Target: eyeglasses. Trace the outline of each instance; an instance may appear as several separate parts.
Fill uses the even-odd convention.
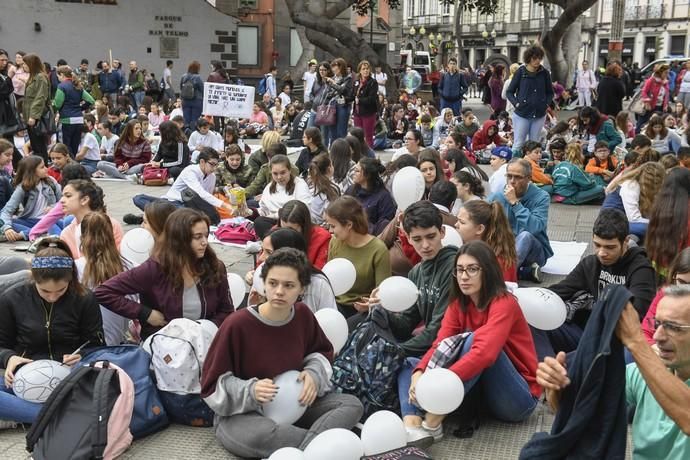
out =
[[[656,331],[660,326],[663,327],[666,333],[672,336],[675,335],[679,335],[686,331],[690,329],[690,325],[682,325],[664,321],[659,321],[655,318],[647,318],[648,326],[652,328]]]
[[[466,267],[460,266],[456,266],[456,267],[452,274],[455,278],[461,277],[465,272],[469,278],[473,278],[477,276],[481,271],[481,267],[477,265],[471,265]]]
[[[507,181],[515,180],[517,181],[522,180],[526,178],[526,176],[522,175],[509,174],[509,173],[505,175]]]
[[[412,137],[404,137],[404,140],[407,141],[413,141],[417,139],[413,137]]]
[[[219,162],[208,161],[207,163],[212,167],[216,168],[219,164]]]

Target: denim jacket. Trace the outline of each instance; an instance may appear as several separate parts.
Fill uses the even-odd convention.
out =
[[[1,232],[4,232],[12,227],[12,218],[18,210],[21,204],[22,210],[18,217],[25,217],[33,214],[37,203],[38,189],[34,188],[26,192],[20,184],[15,189],[6,205],[0,212],[0,219],[2,222]],[[51,206],[58,202],[61,198],[61,190],[60,186],[51,176],[44,180],[44,186],[41,190],[45,197],[47,205]]]

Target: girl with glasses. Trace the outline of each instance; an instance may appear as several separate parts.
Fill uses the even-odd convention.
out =
[[[447,367],[458,375],[464,384],[466,401],[468,397],[482,397],[482,403],[496,419],[508,422],[520,422],[528,418],[536,406],[542,390],[536,381],[536,369],[537,359],[530,329],[515,298],[506,289],[501,268],[493,250],[483,241],[473,241],[462,246],[457,253],[449,295],[449,303],[434,344],[420,360],[408,357],[408,365],[399,376],[398,382],[402,416],[408,432],[408,443],[422,444],[441,440],[443,436],[443,425],[444,415],[425,413],[418,408],[415,392],[416,384],[425,371],[440,342],[464,332],[470,332],[461,348],[459,358]],[[477,384],[481,385],[484,397],[469,392]]]

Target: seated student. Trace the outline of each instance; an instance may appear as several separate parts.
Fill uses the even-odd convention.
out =
[[[427,199],[431,188],[437,182],[447,180],[443,171],[442,161],[438,153],[432,149],[424,149],[420,154],[418,158],[417,167],[422,174],[425,184],[425,190],[422,196],[423,201]]]
[[[99,143],[95,136],[89,131],[87,125],[83,125],[81,135],[81,140],[75,156],[75,160],[82,164],[90,174],[96,172],[98,164],[101,160]]]
[[[266,162],[260,166],[258,170],[255,171],[255,175],[249,186],[245,188],[245,194],[248,199],[253,197],[258,207],[258,202],[261,198],[261,194],[267,185],[271,182],[272,178],[269,162]],[[266,148],[264,156],[270,161],[270,159],[277,155],[282,155],[287,156],[287,149],[285,145],[281,143],[273,143]],[[299,173],[297,167],[291,164],[290,168],[291,174],[297,177]]]
[[[271,182],[267,184],[262,193],[259,202],[259,207],[258,211],[259,215],[255,221],[255,229],[258,237],[262,238],[271,227],[278,223],[278,215],[280,210],[288,201],[296,199],[308,205],[312,198],[307,184],[301,177],[293,175],[291,171],[291,163],[287,156],[281,155],[276,155],[271,158],[269,165],[271,173]]]
[[[504,281],[517,282],[517,258],[515,239],[502,206],[497,202],[488,203],[482,200],[475,200],[467,203],[460,209],[455,227],[464,243],[477,240],[485,241],[494,252],[502,269]]]
[[[81,230],[80,245],[80,255],[75,262],[80,281],[85,287],[92,289],[129,268],[121,256],[118,248],[119,244],[113,231],[114,227],[109,217],[104,212],[92,212],[85,215],[80,221],[79,226]],[[127,335],[129,320],[101,306],[100,310],[103,324],[104,340],[106,345],[111,346],[118,345],[127,341]]]
[[[677,157],[681,166],[687,169],[690,169],[690,147],[680,147],[678,150]]]
[[[303,147],[303,135],[306,129],[308,128],[312,110],[312,101],[308,101],[304,102],[303,109],[296,115],[287,131],[288,138],[285,144],[289,147]]]
[[[305,289],[304,293],[301,297],[302,301],[314,312],[328,308],[337,309],[335,296],[329,280],[320,270],[311,264],[311,282]],[[284,247],[294,248],[305,254],[307,253],[307,247],[303,235],[292,227],[275,227],[261,241],[262,250],[257,260],[258,267],[274,252]],[[252,289],[249,294],[248,305],[254,305],[266,300]],[[256,270],[251,270],[245,275],[245,281],[252,286]]]
[[[677,134],[675,130],[666,127],[664,120],[660,115],[653,115],[650,119],[643,133],[651,140],[651,148],[657,151],[661,156],[671,153],[676,153],[681,146],[682,142],[681,137]]]
[[[367,214],[369,233],[376,234],[386,226],[390,220],[394,217],[397,207],[390,193],[385,187],[380,175],[385,171],[379,160],[365,157],[360,159],[355,168],[355,174],[353,178],[353,185],[347,190],[345,194],[356,198],[363,206]]]
[[[473,241],[462,246],[457,253],[453,265],[451,286],[448,299],[449,303],[436,338],[422,359],[407,358],[406,366],[397,378],[403,419],[408,433],[408,443],[421,444],[438,441],[443,437],[443,422],[445,415],[422,412],[417,406],[415,387],[432,359],[436,358],[437,346],[445,339],[464,332],[471,332],[462,347],[459,358],[448,366],[463,382],[466,394],[478,383],[483,389],[482,405],[497,419],[508,422],[520,422],[527,419],[537,405],[541,392],[535,374],[537,361],[530,329],[515,298],[507,291],[496,256],[485,242]]]
[[[115,148],[119,139],[119,136],[113,133],[111,123],[104,120],[97,125],[101,136],[100,149],[100,159],[107,161],[114,161],[114,156]]]
[[[208,352],[202,373],[202,399],[218,414],[216,436],[219,442],[235,456],[267,458],[276,450],[285,447],[304,449],[315,436],[328,429],[337,428],[351,429],[359,420],[363,412],[362,403],[354,396],[330,391],[329,377],[332,372],[330,361],[333,357],[333,348],[308,307],[299,301],[299,297],[310,283],[311,271],[307,260],[299,250],[285,247],[274,252],[263,265],[261,277],[264,281],[267,301],[259,305],[253,305],[232,315],[222,324]],[[262,414],[262,404],[273,399],[278,390],[273,381],[278,375],[291,370],[300,370],[299,380],[304,382],[304,388],[300,396],[300,403],[308,407],[305,413],[296,425],[278,424]],[[280,359],[276,359],[275,350],[280,350]]]
[[[10,198],[14,190],[12,182],[12,175],[8,172],[7,167],[11,165],[14,152],[14,146],[8,141],[0,137],[0,208],[4,207],[7,202]]]
[[[500,192],[504,190],[506,186],[507,163],[512,159],[512,149],[509,147],[503,146],[494,148],[491,153],[490,163],[493,173],[489,178],[489,185],[490,189],[489,194]]]
[[[421,134],[423,142],[425,146],[432,146],[434,142],[434,126],[432,126],[432,117],[427,113],[425,113],[420,116],[419,121],[417,128]]]
[[[183,207],[182,193],[189,188],[213,208],[220,207],[233,213],[231,205],[214,196],[216,176],[214,172],[219,163],[219,153],[209,147],[203,147],[198,158],[198,163],[187,166],[177,178],[166,194],[159,198],[143,194],[135,195],[132,200],[135,206],[143,211],[148,203],[161,199],[168,200],[178,207]],[[140,224],[142,218],[129,214],[122,219],[127,223]]]
[[[249,156],[248,163],[252,170],[256,173],[260,170],[261,166],[268,163],[269,159],[267,156],[267,151],[270,146],[274,144],[281,144],[281,137],[279,132],[275,131],[267,131],[261,138],[261,148],[255,151]]]
[[[108,114],[108,120],[111,125],[111,130],[113,134],[120,136],[125,127],[125,123],[127,119],[127,115],[122,108],[117,107],[110,110]],[[125,122],[122,121],[124,117]]]
[[[553,171],[552,176],[554,181],[553,190],[554,200],[566,204],[578,205],[593,202],[600,202],[604,197],[604,185],[598,185],[592,176],[584,172],[583,167],[584,158],[582,154],[582,148],[580,144],[576,142],[572,142],[567,146],[565,160],[560,162]]]
[[[472,144],[471,149],[479,159],[480,156],[479,152],[486,149],[490,151],[495,147],[508,144],[507,140],[498,134],[498,128],[495,120],[486,120],[480,130],[476,132],[472,138]]]
[[[360,158],[364,156],[372,158],[376,158],[374,151],[365,140],[365,134],[363,128],[354,126],[354,127],[349,128],[346,138],[349,143],[351,138],[355,138],[357,140],[360,147]]]
[[[246,187],[250,184],[253,177],[253,171],[245,161],[245,154],[237,143],[226,146],[222,160],[215,172],[216,178],[216,189],[221,191],[226,187],[230,188],[237,187]]]
[[[241,119],[239,124],[240,130],[240,135],[244,137],[256,138],[258,136],[272,129],[273,121],[269,115],[267,106],[262,102],[255,102],[252,107],[252,113],[248,119]]]
[[[425,140],[425,145],[429,145],[438,150],[441,145],[452,131],[455,129],[456,124],[452,109],[448,108],[444,108],[441,112],[441,115],[437,118],[433,127],[433,137],[431,142],[427,144]]]
[[[621,211],[613,209],[602,209],[594,224],[592,240],[595,253],[584,257],[566,278],[549,288],[566,302],[568,313],[566,322],[558,329],[551,331],[541,331],[533,329],[537,354],[541,360],[546,356],[553,356],[560,351],[570,352],[576,349],[590,313],[593,302],[597,300],[607,285],[612,284],[624,285],[634,296],[633,304],[637,310],[640,319],[644,317],[654,296],[656,287],[656,276],[644,249],[638,246],[628,247],[628,225],[626,217]]]
[[[480,200],[484,198],[485,194],[484,188],[481,181],[467,171],[461,171],[457,171],[451,178],[450,182],[456,186],[458,198],[459,208],[466,203],[475,200]]]
[[[556,137],[549,142],[547,149],[547,153],[549,158],[546,165],[544,169],[545,174],[552,175],[554,169],[560,162],[564,160],[565,156],[565,151],[567,144],[564,138],[560,137]]]
[[[172,179],[176,179],[180,175],[184,168],[190,164],[190,151],[186,143],[186,139],[183,133],[177,125],[170,121],[164,121],[159,125],[160,142],[155,156],[149,165],[155,168],[165,168]]]
[[[357,200],[350,196],[342,196],[330,204],[326,211],[326,222],[333,237],[329,244],[328,259],[345,258],[351,261],[355,267],[357,275],[355,282],[348,292],[337,297],[339,309],[346,317],[352,316],[357,311],[368,311],[368,303],[363,301],[383,280],[391,276],[390,262],[387,248],[383,242],[370,234],[365,210]]]
[[[126,179],[130,176],[138,174],[142,172],[145,165],[151,161],[151,150],[150,145],[143,135],[142,127],[140,122],[136,120],[131,120],[126,125],[122,132],[115,148],[114,157],[114,162],[100,161],[97,166],[98,170],[104,175],[115,178]]]
[[[578,120],[580,129],[585,137],[585,144],[582,151],[587,152],[589,157],[593,152],[596,141],[606,141],[611,152],[624,140],[616,129],[612,120],[606,115],[600,113],[598,109],[594,107],[587,106],[580,109]]]
[[[449,181],[439,181],[432,186],[429,195],[428,200],[438,208],[441,213],[443,224],[453,227],[457,221],[457,217],[450,212],[458,197],[456,184]]]
[[[12,387],[16,366],[40,359],[49,359],[62,362],[71,367],[79,362],[81,355],[72,353],[86,342],[88,348],[102,345],[103,333],[99,308],[94,296],[79,283],[73,259],[66,244],[57,238],[49,238],[40,243],[31,264],[31,279],[24,282],[4,292],[0,299],[0,368],[4,368],[4,379],[0,379],[0,422],[34,423],[43,404],[28,402],[14,395]]]
[[[48,211],[51,207],[55,206],[61,197],[61,188],[53,178],[48,175],[46,166],[40,156],[33,155],[23,158],[20,162],[13,182],[14,190],[10,198],[0,212],[0,220],[3,224],[1,228],[0,241],[13,241],[28,240],[30,231]],[[50,230],[51,234],[59,234],[62,224],[56,224]]]
[[[208,244],[209,220],[204,214],[192,209],[178,209],[167,218],[163,233],[157,239],[151,257],[141,265],[110,278],[94,290],[98,302],[111,311],[129,319],[138,319],[142,324],[142,340],[157,331],[172,319],[184,317],[193,320],[208,319],[220,326],[225,318],[233,311],[225,267]],[[130,299],[133,294],[139,294],[139,302]]]
[[[531,164],[526,160],[513,158],[508,165],[506,177],[507,185],[503,192],[497,192],[488,197],[489,202],[498,201],[503,207],[516,240],[516,246],[518,258],[518,275],[520,279],[530,279],[540,283],[540,269],[553,254],[546,231],[550,201],[549,194],[535,186],[531,182]]]
[[[542,151],[541,144],[538,142],[530,140],[525,143],[522,148],[523,157],[530,162],[532,169],[532,175],[531,179],[533,184],[541,188],[550,193],[551,193],[552,187],[548,187],[553,185],[553,179],[546,174],[545,174],[544,170],[540,165],[542,158]]]
[[[474,115],[472,109],[467,108],[462,110],[462,122],[455,125],[454,131],[459,134],[465,135],[468,139],[472,139],[476,132],[480,130],[481,127],[477,119]]]
[[[403,155],[412,155],[416,159],[425,146],[420,131],[416,129],[409,129],[403,138],[404,142],[404,145],[396,150],[391,158],[391,161],[395,161]]]
[[[170,202],[166,200],[158,200],[147,204],[145,207],[141,225],[145,229],[150,233],[155,242],[163,232],[167,218],[178,208]]]
[[[313,159],[309,167],[309,171],[308,184],[310,193],[312,196],[309,206],[312,221],[317,225],[323,225],[324,221],[324,212],[330,202],[334,200],[341,195],[339,186],[333,180],[333,174],[334,170],[329,154],[325,153],[319,155]]]
[[[63,190],[62,197],[60,201],[64,214],[74,216],[74,220],[61,231],[60,238],[67,243],[70,248],[73,257],[77,258],[81,257],[81,222],[86,215],[93,212],[98,212],[106,214],[103,190],[92,181],[84,180],[73,180],[66,184]],[[110,216],[109,218],[116,243],[118,249],[123,236],[123,232],[120,223]]]
[[[62,171],[65,166],[70,163],[76,163],[72,158],[66,145],[61,143],[56,143],[51,148],[49,152],[49,157],[51,161],[51,166],[47,168],[48,175],[55,179],[56,182],[61,183],[62,181]]]
[[[198,155],[203,147],[209,147],[214,149],[219,152],[223,151],[223,140],[221,136],[214,131],[210,130],[210,122],[202,117],[196,123],[197,130],[190,135],[188,143],[189,150],[191,153],[191,161],[195,164],[198,160]]]
[[[331,239],[331,235],[327,230],[320,226],[314,225],[310,217],[310,210],[304,203],[298,200],[290,200],[281,208],[278,214],[280,227],[292,228],[301,234],[305,240],[307,259],[319,270],[324,266],[327,260],[329,243]]]
[[[437,334],[448,303],[449,280],[453,270],[457,248],[453,246],[443,247],[442,240],[446,234],[441,214],[438,208],[428,201],[419,201],[409,206],[405,211],[402,218],[402,225],[410,243],[422,260],[410,270],[408,277],[420,289],[420,294],[415,305],[399,314],[388,314],[389,326],[407,356],[420,357],[430,348]],[[370,307],[380,302],[377,297],[378,292],[375,288],[368,301]],[[425,325],[419,333],[413,333],[421,322]]]
[[[311,161],[319,154],[328,152],[322,141],[321,133],[318,127],[310,127],[305,129],[302,139],[304,146],[297,159],[296,164],[300,174],[303,178],[307,177]]]
[[[586,173],[593,175],[597,185],[606,186],[613,177],[618,166],[618,162],[614,155],[612,156],[607,143],[604,141],[597,141],[595,145],[594,155],[587,163],[585,170]]]
[[[690,287],[683,285],[667,287],[653,319],[654,337],[659,353],[655,353],[645,340],[640,328],[638,314],[630,303],[624,308],[616,327],[616,335],[630,352],[635,363],[626,366],[625,385],[625,401],[629,411],[635,410],[632,422],[633,458],[671,458],[682,459],[690,457],[690,423],[688,419],[688,401],[690,397],[690,369],[687,358],[690,348],[690,335],[684,326],[690,324]],[[547,401],[554,410],[558,409],[562,391],[570,382],[566,353],[559,353],[555,358],[547,357],[539,365],[537,371],[537,383],[545,388]],[[571,421],[563,420],[569,427]],[[604,380],[603,385],[610,383]]]
[[[409,129],[409,123],[405,115],[405,110],[401,104],[394,104],[391,108],[391,114],[387,121],[387,139],[392,142],[395,147],[396,143],[400,147],[402,141]]]

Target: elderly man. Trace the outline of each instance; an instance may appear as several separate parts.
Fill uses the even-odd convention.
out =
[[[678,285],[665,288],[664,295],[658,305],[655,317],[651,320],[658,352],[654,351],[646,341],[640,327],[638,314],[631,302],[627,304],[617,324],[616,334],[631,353],[635,362],[626,367],[626,401],[629,408],[635,410],[632,426],[633,432],[633,459],[685,459],[690,457],[690,285]],[[537,372],[537,382],[546,389],[547,400],[554,410],[559,406],[561,390],[570,384],[566,366],[566,353],[560,352],[555,358],[549,357],[539,364]]]
[[[498,201],[503,207],[516,239],[516,247],[518,259],[518,278],[540,282],[540,269],[553,254],[546,231],[547,227],[550,198],[549,194],[531,183],[532,171],[530,163],[524,159],[512,159],[508,165],[506,175],[506,186],[504,190],[494,193],[487,198],[489,202]]]

